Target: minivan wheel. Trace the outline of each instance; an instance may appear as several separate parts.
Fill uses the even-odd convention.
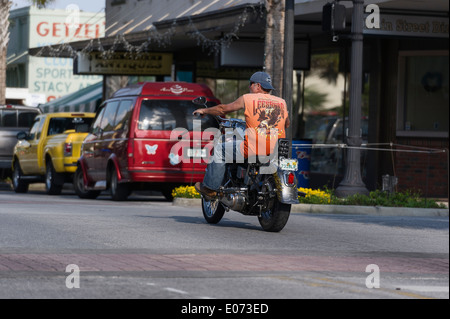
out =
[[[90,190],[86,190],[85,188],[83,176],[83,172],[81,167],[77,167],[77,169],[74,175],[73,181],[73,185],[75,192],[80,198],[85,199],[94,199],[98,197],[100,195],[101,191]]]
[[[127,183],[119,183],[118,181],[118,177],[117,172],[114,168],[112,169],[111,169],[109,186],[110,184],[110,190],[111,196],[114,201],[122,201],[127,200],[128,197],[130,193],[130,190]]]
[[[23,174],[20,165],[18,161],[17,160],[14,164],[13,172],[12,176],[13,188],[16,193],[25,193],[27,192],[29,187],[29,183],[24,181],[23,178],[22,180]]]

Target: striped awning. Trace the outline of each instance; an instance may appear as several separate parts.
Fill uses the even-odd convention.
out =
[[[102,101],[102,93],[103,87],[102,82],[98,82],[98,83],[87,87],[81,90],[51,101],[45,104],[42,104],[39,106],[43,113],[71,112],[95,112],[98,107]]]

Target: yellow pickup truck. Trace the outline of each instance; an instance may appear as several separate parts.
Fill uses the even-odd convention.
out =
[[[84,139],[87,135],[91,124],[95,116],[95,113],[46,113],[36,117],[34,123],[29,132],[19,132],[17,135],[18,141],[14,149],[12,164],[13,176],[13,187],[16,193],[27,193],[30,183],[45,183],[46,193],[50,195],[55,195],[60,194],[64,183],[68,182],[72,182],[73,175],[77,167],[77,161],[80,156],[81,146]]]

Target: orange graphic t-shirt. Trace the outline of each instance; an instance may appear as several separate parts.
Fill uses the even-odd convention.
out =
[[[265,156],[272,153],[277,143],[278,138],[286,138],[285,123],[288,117],[287,107],[284,99],[268,94],[256,93],[244,94],[246,128],[245,142],[241,144],[241,151],[245,158],[250,156],[261,155]]]

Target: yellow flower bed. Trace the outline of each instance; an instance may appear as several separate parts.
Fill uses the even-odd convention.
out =
[[[316,203],[329,204],[331,200],[331,195],[321,190],[315,190],[307,188],[299,188],[298,190],[306,194],[305,197],[299,196],[300,202],[312,202]],[[194,186],[179,186],[172,190],[172,196],[175,198],[201,198],[200,194],[195,190]]]
[[[329,191],[316,190],[308,188],[298,188],[298,191],[305,193],[305,196],[299,196],[299,203],[306,204],[315,204],[324,205],[328,204],[339,205],[352,205],[375,206],[405,207],[436,208],[447,208],[442,204],[437,204],[434,200],[420,198],[415,195],[408,192],[406,194],[402,193],[397,193],[393,195],[388,195],[381,191],[375,191],[370,193],[370,196],[360,195],[356,195],[343,199],[337,198]],[[173,189],[172,194],[173,197],[186,198],[201,198],[200,194],[195,190],[194,186],[180,186]]]
[[[194,186],[179,186],[181,187],[176,187],[176,188],[172,190],[172,195],[175,199],[176,197],[183,198],[201,198],[200,194],[196,191]]]
[[[322,204],[329,204],[331,201],[331,195],[321,190],[315,190],[307,188],[299,188],[298,190],[306,194],[305,196],[306,197],[300,196],[299,197],[300,202],[304,202]]]

